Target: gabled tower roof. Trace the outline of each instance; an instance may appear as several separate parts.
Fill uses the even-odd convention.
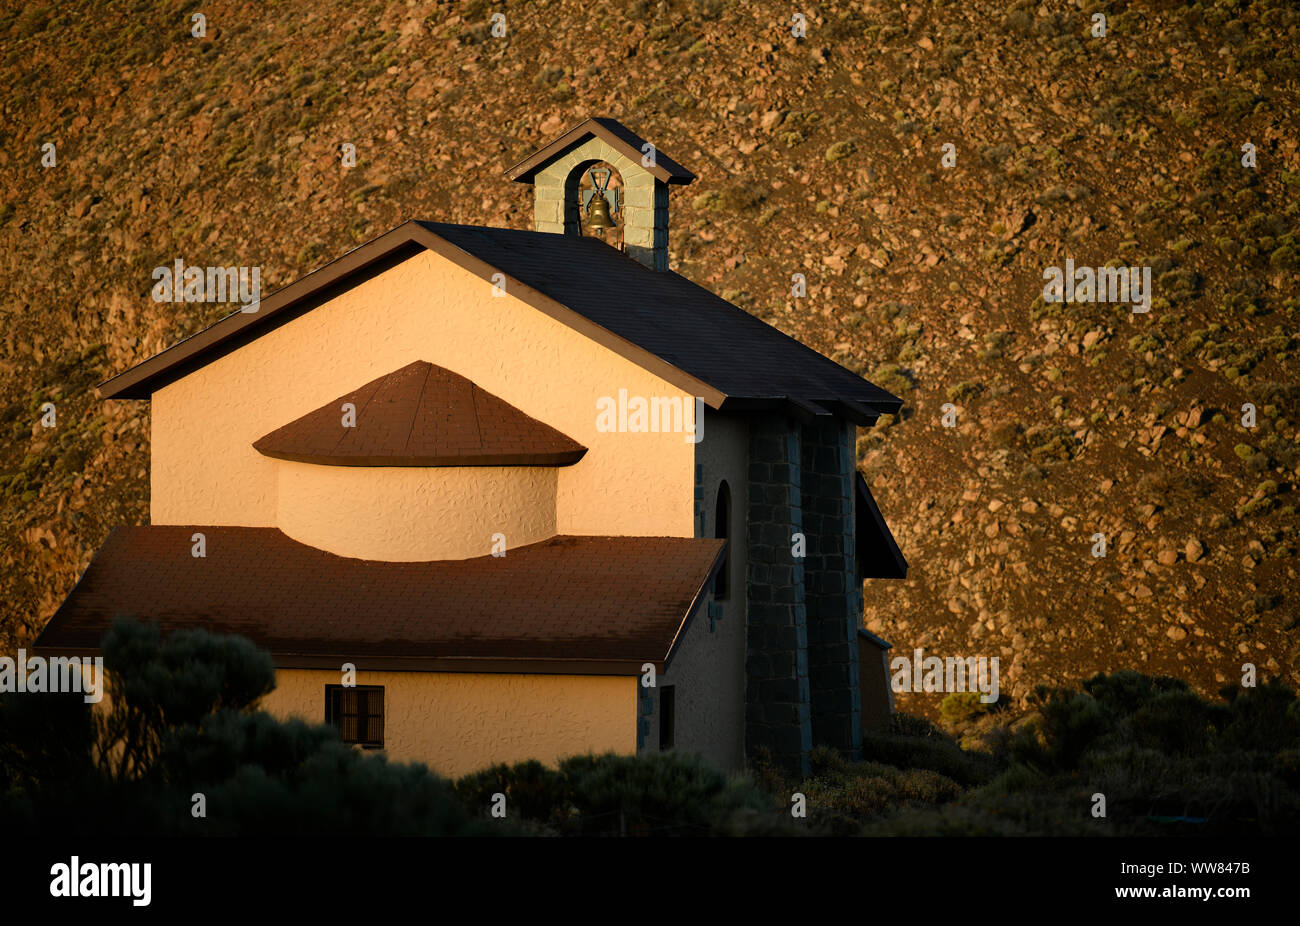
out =
[[[621,154],[640,163],[647,141],[614,119],[606,117],[593,117],[582,121],[530,156],[507,170],[505,175],[515,182],[532,183],[535,173],[568,151],[593,137],[603,140]],[[694,174],[656,148],[654,160],[646,169],[660,181],[671,184],[686,185],[696,179]]]

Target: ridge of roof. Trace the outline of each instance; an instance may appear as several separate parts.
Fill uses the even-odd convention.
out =
[[[503,174],[515,182],[532,183],[535,173],[554,159],[593,136],[601,139],[632,160],[641,163],[647,141],[611,117],[590,117],[572,126],[533,154],[506,170]],[[696,179],[694,174],[654,146],[654,161],[645,168],[663,183],[685,185]]]
[[[272,431],[255,441],[253,447],[265,456],[304,463],[349,466],[565,466],[578,462],[588,449],[556,429],[532,417],[460,375],[426,361],[415,361],[376,379]],[[339,410],[344,403],[352,403],[356,419],[351,426],[343,425]]]

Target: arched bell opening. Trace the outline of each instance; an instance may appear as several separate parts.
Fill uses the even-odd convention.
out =
[[[622,251],[624,238],[624,211],[625,203],[623,179],[614,166],[603,160],[591,160],[576,165],[567,176],[565,187],[565,234],[595,237]]]

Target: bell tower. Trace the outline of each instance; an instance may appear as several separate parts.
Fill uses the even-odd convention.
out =
[[[668,270],[668,189],[671,184],[686,185],[696,176],[617,121],[609,118],[590,118],[573,127],[505,173],[509,179],[534,186],[534,227],[536,231],[597,237],[654,270]]]

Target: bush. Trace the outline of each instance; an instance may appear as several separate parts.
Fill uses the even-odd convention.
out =
[[[827,150],[825,154],[825,159],[828,164],[832,164],[850,156],[857,151],[857,147],[853,141],[849,140],[833,143]]]
[[[1133,713],[1161,693],[1172,691],[1186,691],[1189,687],[1181,680],[1165,676],[1150,677],[1131,670],[1125,670],[1109,675],[1099,674],[1083,682],[1083,689],[1101,704],[1106,711],[1115,714],[1125,715]]]
[[[1039,709],[1020,730],[1009,746],[1014,759],[1036,768],[1059,771],[1075,768],[1084,753],[1110,725],[1109,717],[1096,700],[1086,694],[1064,690],[1049,691],[1041,686],[1030,699]]]
[[[509,815],[541,823],[559,824],[568,816],[571,808],[567,782],[558,771],[545,767],[535,759],[513,765],[498,764],[459,779],[455,784],[456,794],[469,809],[480,809],[485,814],[489,812],[495,794],[501,793],[505,795]]]
[[[964,785],[978,785],[987,782],[997,771],[997,762],[986,754],[964,750],[948,736],[936,736],[868,733],[863,737],[862,752],[864,760],[891,765],[903,769],[916,769],[933,771]]]
[[[834,835],[855,835],[867,821],[903,807],[949,803],[961,793],[961,785],[945,776],[927,769],[902,769],[875,762],[851,762],[834,750],[822,747],[812,751],[809,758],[810,776],[795,789],[806,796],[808,807],[808,820],[817,830]]]
[[[949,388],[946,393],[949,400],[955,403],[961,403],[968,399],[973,397],[982,391],[982,387],[978,384],[968,381],[963,381]]]
[[[863,738],[864,762],[851,762],[830,751],[813,752],[811,777],[798,786],[809,798],[810,821],[827,833],[871,835],[1278,835],[1300,833],[1300,699],[1276,679],[1252,689],[1225,688],[1223,701],[1204,700],[1179,679],[1124,671],[1087,679],[1080,690],[1039,688],[1031,698],[1033,714],[991,727],[992,756],[965,750],[925,720],[899,715],[890,729]],[[1100,791],[1107,796],[1107,817],[1091,817],[1092,795]],[[953,698],[947,712],[965,715],[968,703]]]
[[[980,692],[954,692],[945,696],[940,705],[940,716],[944,726],[950,728],[964,725],[986,713],[991,709],[991,705],[982,702]]]
[[[272,689],[274,675],[269,656],[244,638],[181,630],[163,639],[157,627],[118,619],[101,644],[112,702],[106,715],[98,714],[76,694],[70,700],[38,695],[41,705],[8,695],[0,699],[0,783],[5,785],[0,817],[9,826],[41,825],[49,830],[93,820],[97,831],[109,835],[440,835],[479,832],[446,784],[422,765],[393,764],[343,745],[334,727],[279,720],[254,708],[261,697]],[[195,793],[202,795],[207,815],[193,815]],[[57,724],[58,737],[40,722]]]
[[[1132,714],[1130,724],[1138,745],[1150,746],[1166,754],[1194,755],[1202,753],[1208,748],[1215,721],[1227,712],[1223,706],[1207,704],[1189,690],[1165,692],[1155,697]]]
[[[1295,693],[1274,678],[1256,688],[1244,690],[1238,686],[1231,686],[1224,691],[1229,701],[1229,716],[1220,733],[1219,741],[1221,748],[1233,748],[1252,753],[1272,753],[1277,750],[1300,748],[1300,703]]]
[[[570,828],[584,835],[703,835],[726,825],[733,816],[743,811],[754,813],[772,809],[771,802],[744,779],[731,780],[696,756],[672,752],[627,756],[613,754],[570,757],[560,762],[560,775],[564,778],[576,815],[568,821]]]

